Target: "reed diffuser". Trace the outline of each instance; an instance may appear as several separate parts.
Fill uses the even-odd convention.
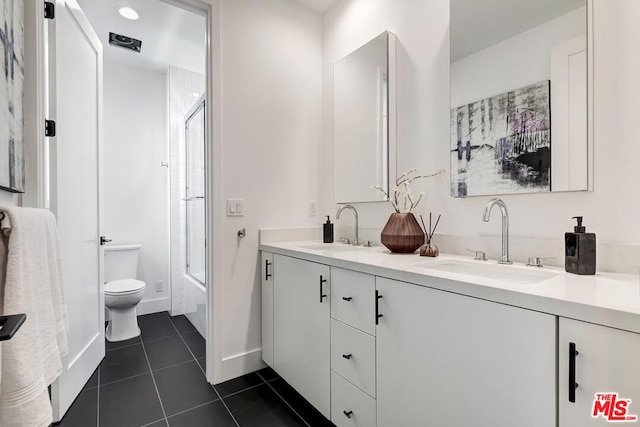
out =
[[[439,250],[437,246],[433,243],[433,236],[440,220],[441,216],[440,214],[436,221],[434,226],[432,228],[432,214],[430,211],[429,216],[429,227],[427,230],[422,214],[420,217],[425,236],[425,243],[420,249],[420,256],[435,257],[439,256]]]

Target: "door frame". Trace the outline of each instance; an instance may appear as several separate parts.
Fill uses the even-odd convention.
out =
[[[208,382],[215,384],[222,382],[223,376],[222,328],[223,324],[222,297],[222,242],[224,211],[222,191],[221,101],[220,56],[221,0],[159,0],[206,16],[206,98],[211,100],[207,109],[206,140],[206,212],[207,238],[208,244],[206,250],[208,291],[207,296],[206,372]],[[29,156],[26,167],[27,181],[31,183],[22,197],[22,205],[31,207],[49,208],[48,191],[48,157],[47,142],[44,136],[44,120],[48,112],[48,89],[44,74],[48,44],[45,18],[39,1],[25,3],[25,60],[33,62],[35,72],[25,74],[25,87],[36,89],[25,93],[25,124],[33,136],[26,139],[26,149]]]
[[[223,332],[223,271],[222,267],[224,206],[222,194],[222,153],[221,108],[220,48],[221,44],[221,0],[158,0],[203,15],[206,19],[206,62],[205,79],[206,83],[205,98],[208,102],[205,114],[206,119],[205,174],[206,179],[205,200],[205,210],[207,234],[207,245],[205,250],[207,291],[206,372],[207,381],[212,384],[218,384],[224,381],[222,344]]]

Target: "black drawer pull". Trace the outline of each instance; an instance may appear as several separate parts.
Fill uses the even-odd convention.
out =
[[[343,354],[342,357],[348,360],[352,359],[352,354]]]
[[[346,417],[350,419],[352,417],[353,413],[353,411],[348,411],[344,410],[343,413]]]
[[[578,383],[576,381],[576,357],[579,353],[576,349],[576,344],[570,341],[569,346],[569,371],[568,398],[570,402],[575,403],[576,394],[575,392],[578,387]]]
[[[342,297],[343,300],[348,302],[352,301],[353,298],[351,297]]]
[[[265,260],[265,280],[269,280],[269,278],[273,275],[269,273],[269,266],[273,264],[268,261],[270,260]]]
[[[379,319],[383,317],[383,315],[379,313],[379,301],[382,297],[383,296],[378,293],[380,292],[376,290],[375,293],[375,325],[379,325]]]
[[[327,282],[327,280],[323,278],[323,275],[320,275],[319,287],[320,293],[320,303],[323,303],[323,299],[327,297],[327,295],[325,294],[323,294],[323,284]]]

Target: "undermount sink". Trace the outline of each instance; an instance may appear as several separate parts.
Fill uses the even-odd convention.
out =
[[[361,247],[344,244],[313,244],[315,245],[299,246],[301,249],[305,249],[319,251],[331,252],[335,253],[346,252],[358,251],[364,249]]]
[[[547,271],[531,270],[503,265],[497,264],[484,264],[478,261],[472,261],[451,260],[438,263],[425,263],[416,265],[416,267],[426,268],[434,270],[495,280],[512,283],[525,284],[529,284],[538,283],[552,278],[557,275]]]

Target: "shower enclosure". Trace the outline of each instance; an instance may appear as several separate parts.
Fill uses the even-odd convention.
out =
[[[206,322],[207,292],[206,269],[206,187],[205,172],[206,136],[206,101],[203,95],[184,116],[184,149],[183,154],[184,166],[183,170],[183,214],[184,220],[181,225],[184,237],[184,252],[182,257],[184,264],[180,267],[184,273],[183,280],[183,301],[182,310],[185,315],[203,337],[206,337]]]
[[[186,271],[188,276],[196,281],[206,288],[206,270],[205,266],[206,238],[205,196],[205,154],[206,128],[205,124],[206,110],[206,101],[203,96],[194,106],[185,119],[185,202],[186,210],[185,214],[186,253]]]

